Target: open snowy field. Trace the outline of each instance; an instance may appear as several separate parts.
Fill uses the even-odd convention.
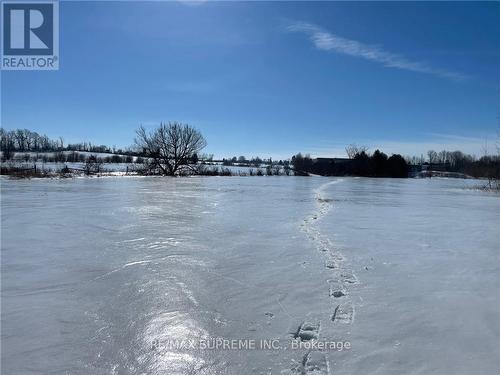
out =
[[[132,177],[128,178],[85,178],[61,180],[1,180],[2,233],[1,274],[1,372],[7,374],[270,374],[495,374],[500,366],[500,196],[467,188],[478,182],[466,180],[267,177],[174,178]],[[203,344],[213,345],[232,338],[245,347],[205,348]],[[307,347],[314,342],[331,346],[322,350]]]

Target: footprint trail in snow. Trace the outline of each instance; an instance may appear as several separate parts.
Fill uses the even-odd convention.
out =
[[[316,248],[324,254],[325,260],[325,267],[332,271],[332,276],[325,287],[332,302],[331,314],[327,322],[320,321],[313,323],[306,321],[302,323],[292,335],[294,339],[299,339],[303,341],[314,339],[319,339],[319,327],[323,324],[352,324],[354,319],[354,305],[350,296],[349,289],[353,284],[357,284],[358,280],[355,274],[345,266],[343,256],[328,237],[320,232],[318,223],[328,214],[333,207],[333,199],[325,197],[324,191],[330,186],[343,181],[339,179],[321,185],[315,192],[315,199],[317,207],[317,211],[305,219],[301,227],[310,241],[314,243]],[[328,363],[325,354],[319,351],[309,351],[293,369],[291,373],[326,375],[330,373]]]

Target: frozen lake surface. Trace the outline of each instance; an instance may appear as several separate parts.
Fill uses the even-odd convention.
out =
[[[413,180],[342,178],[240,177],[215,178],[86,178],[62,180],[2,180],[1,326],[1,374],[417,374],[495,374],[500,366],[500,196],[467,188],[475,181],[437,179]],[[203,349],[199,345],[216,338],[235,339],[257,343],[257,350]],[[321,350],[291,347],[292,339],[305,345],[313,341],[350,343],[350,348]],[[262,340],[273,340],[274,349],[258,350]],[[175,346],[181,340],[193,340],[181,348]]]

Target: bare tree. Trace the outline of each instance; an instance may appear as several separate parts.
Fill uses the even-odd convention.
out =
[[[189,167],[189,163],[194,154],[199,154],[202,149],[207,145],[206,141],[200,132],[189,125],[176,122],[165,124],[161,123],[159,127],[148,133],[142,125],[136,132],[137,136],[135,140],[136,145],[142,150],[145,156],[149,158],[149,164],[150,170],[159,170],[162,174],[172,176],[176,175],[184,167]]]
[[[364,152],[366,153],[368,151],[368,147],[366,146],[359,146],[355,144],[349,144],[345,149],[347,155],[349,159],[354,159],[355,156]]]
[[[434,164],[438,162],[438,156],[437,152],[433,150],[430,150],[427,152],[429,161],[430,164]]]
[[[449,154],[448,151],[444,150],[442,150],[442,151],[438,153],[438,159],[440,163],[447,163],[449,158]]]
[[[15,139],[17,143],[17,146],[18,150],[23,151],[25,150],[25,145],[26,135],[24,131],[20,129],[17,129],[15,133]]]
[[[0,149],[2,152],[2,161],[5,160],[10,160],[15,154],[15,136],[14,132],[10,132],[6,131],[2,128],[0,128]]]

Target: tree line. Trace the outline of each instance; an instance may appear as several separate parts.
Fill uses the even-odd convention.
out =
[[[450,151],[444,150],[437,152],[433,150],[429,150],[427,154],[428,158],[423,164],[428,164],[429,169],[438,169],[444,171],[462,173],[473,177],[500,178],[500,155],[490,155],[485,151],[483,156],[478,158],[473,155],[466,154],[460,151]]]
[[[409,168],[405,159],[400,154],[394,154],[389,157],[384,153],[379,150],[370,155],[364,149],[351,154],[350,159],[333,159],[323,158],[313,159],[308,155],[303,156],[301,153],[294,155],[291,160],[293,166],[296,174],[316,174],[324,176],[352,176],[375,177],[387,177],[404,178],[408,177]]]
[[[56,140],[25,129],[19,129],[8,131],[0,127],[0,143],[3,161],[11,159],[15,153],[24,153],[25,161],[38,160],[38,156],[33,157],[29,152],[52,152],[52,155],[42,154],[42,161],[65,162],[86,162],[88,158],[77,151],[108,153],[112,155],[95,159],[100,163],[144,163],[144,173],[169,175],[196,174],[208,173],[203,163],[213,161],[213,155],[208,156],[201,154],[207,143],[200,131],[187,124],[177,122],[162,123],[155,129],[148,131],[142,126],[137,129],[133,148],[123,150],[103,145],[97,147],[89,142],[65,145],[62,137]],[[349,145],[346,149],[347,158],[312,158],[308,155],[296,154],[289,160],[274,161],[257,157],[248,159],[243,156],[222,160],[223,166],[238,165],[259,168],[261,164],[267,165],[265,172],[258,170],[255,175],[273,175],[288,174],[302,175],[315,174],[327,176],[344,176],[348,175],[372,177],[408,177],[410,170],[421,169],[463,173],[475,177],[483,177],[500,180],[500,155],[485,155],[479,158],[457,151],[429,151],[426,157],[404,157],[398,154],[388,155],[379,150],[369,154],[367,146]]]
[[[57,139],[50,139],[47,135],[24,129],[6,130],[0,127],[0,146],[4,160],[10,160],[15,153],[25,152],[48,152],[71,151],[77,151],[99,153],[106,153],[128,155],[135,155],[134,151],[129,149],[117,149],[115,146],[111,147],[104,145],[95,145],[90,142],[72,143],[65,144],[64,140],[61,136]]]
[[[347,158],[321,158],[313,159],[308,155],[297,154],[292,157],[291,161],[297,174],[305,174],[310,173],[331,176],[343,176],[347,175],[371,177],[405,177],[418,175],[419,173],[423,176],[432,176],[433,174],[445,172],[455,173],[476,178],[486,178],[492,180],[500,180],[500,149],[497,155],[488,155],[485,150],[485,155],[478,157],[458,151],[443,150],[439,152],[430,149],[426,156],[414,157],[404,157],[398,154],[394,154],[389,157],[378,149],[370,155],[366,146],[348,145],[346,149]]]
[[[273,161],[272,158],[263,159],[258,156],[248,159],[244,156],[235,157],[235,156],[231,158],[223,158],[221,163],[225,166],[249,166],[258,167],[264,164],[272,165],[274,164],[279,165],[284,167],[289,166],[289,160],[283,160]]]
[[[133,163],[140,164],[144,162],[144,158],[139,156],[135,157],[131,155],[126,155],[112,154],[104,156],[97,156],[90,153],[85,153],[81,151],[73,151],[69,152],[57,151],[56,152],[42,153],[30,153],[26,152],[16,156],[16,160],[22,161],[26,163],[32,162],[53,163],[85,163],[92,155],[101,163],[117,163],[126,164]],[[12,160],[12,154],[10,158],[2,156],[2,161]]]

